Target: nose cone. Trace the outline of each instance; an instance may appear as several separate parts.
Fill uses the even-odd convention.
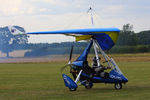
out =
[[[116,79],[114,80],[121,83],[125,83],[129,81],[128,80],[122,73],[118,73],[116,70],[112,70],[109,74],[109,75],[111,79]]]

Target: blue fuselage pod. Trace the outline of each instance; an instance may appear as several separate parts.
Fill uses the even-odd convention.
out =
[[[62,76],[64,80],[65,86],[69,88],[70,89],[76,89],[78,87],[76,83],[68,76],[65,74],[62,75]]]
[[[99,76],[100,77],[96,76],[95,76],[91,78],[91,76],[85,73],[82,73],[82,76],[88,78],[94,83],[124,83],[128,82],[128,79],[124,76],[122,76],[124,75],[117,72],[117,71],[113,69],[113,71],[112,69],[110,73],[109,74],[109,78],[103,78]]]

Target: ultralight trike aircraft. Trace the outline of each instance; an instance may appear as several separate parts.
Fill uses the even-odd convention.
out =
[[[69,62],[68,63],[64,68],[67,66],[70,66],[70,72],[74,78],[72,79],[67,75],[63,73],[62,76],[64,80],[65,86],[69,88],[70,91],[74,91],[77,89],[78,85],[82,85],[86,87],[87,89],[92,88],[94,82],[95,83],[113,83],[115,87],[115,89],[122,89],[122,83],[124,83],[128,82],[128,80],[123,74],[113,59],[108,57],[104,51],[107,50],[111,49],[115,44],[117,40],[120,30],[117,28],[91,28],[87,29],[80,29],[62,30],[55,31],[37,32],[29,32],[25,34],[62,34],[70,36],[74,36],[76,39],[76,41],[87,40],[89,43],[82,53],[75,61],[71,62],[73,47],[72,48],[70,54]],[[95,56],[97,65],[97,68],[100,68],[102,64],[99,60],[98,49],[103,57],[104,57],[105,61],[107,64],[111,69],[111,71],[102,77],[100,74],[95,74],[97,73],[93,68],[89,67],[87,59],[88,54],[92,46],[92,44],[95,52]],[[11,33],[15,35],[22,34],[22,32],[18,30],[14,27],[8,27]]]

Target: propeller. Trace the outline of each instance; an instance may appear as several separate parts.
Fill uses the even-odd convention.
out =
[[[73,47],[75,46],[72,45],[70,53],[69,61],[68,64],[71,64],[72,55],[73,51]]]
[[[62,67],[61,70],[62,72],[66,67],[70,66],[71,67],[72,66],[71,62],[73,50],[74,46],[72,45],[70,53],[69,60],[68,64]]]
[[[66,65],[62,67],[60,68],[62,69],[60,69],[62,73],[66,67],[70,66],[71,68],[71,66],[72,65],[68,64]]]

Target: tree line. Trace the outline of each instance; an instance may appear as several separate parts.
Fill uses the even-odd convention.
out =
[[[115,46],[109,51],[112,53],[139,53],[150,52],[150,30],[144,31],[143,31],[136,33],[133,31],[133,25],[127,24],[125,25],[123,25],[123,27],[120,33],[119,32],[119,37],[117,42]]]

